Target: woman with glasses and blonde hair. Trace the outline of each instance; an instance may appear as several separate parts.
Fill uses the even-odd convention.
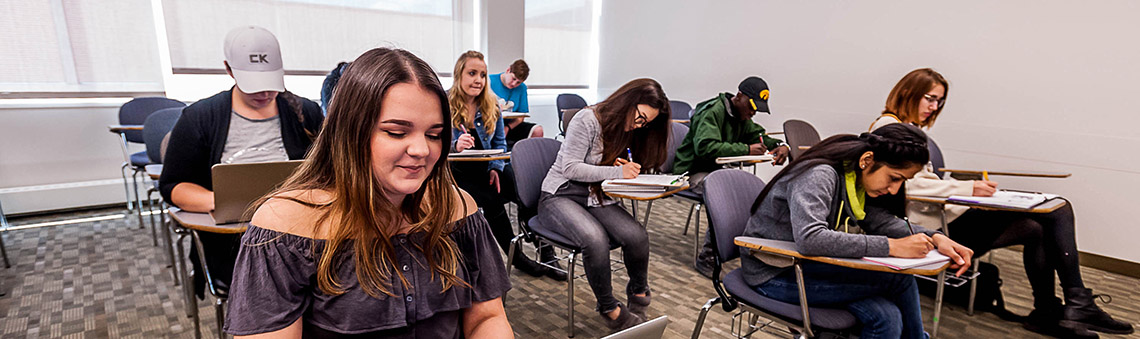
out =
[[[450,144],[446,95],[433,70],[424,61],[406,51],[380,48],[366,52],[347,67],[334,91],[328,117],[306,160],[281,188],[263,198],[240,245],[224,330],[236,336],[301,338],[354,337],[415,338],[512,338],[513,334],[500,299],[510,287],[509,279],[486,221],[469,195],[455,185],[446,161],[446,146]]]
[[[648,280],[649,243],[646,231],[631,214],[602,192],[600,182],[610,179],[635,178],[645,169],[657,168],[666,161],[670,119],[669,101],[658,82],[651,79],[636,79],[622,86],[605,100],[592,107],[584,108],[573,117],[566,130],[566,137],[551,168],[542,183],[538,214],[542,225],[574,242],[582,248],[586,276],[597,300],[597,308],[609,328],[616,331],[644,322],[646,309],[651,301]],[[610,263],[611,242],[621,247],[629,279],[627,287],[628,307],[624,306],[613,296]]]
[[[972,249],[980,256],[992,249],[1018,244],[1024,245],[1023,262],[1034,295],[1034,308],[1024,324],[1026,328],[1039,333],[1060,337],[1093,338],[1099,337],[1093,331],[1121,334],[1133,333],[1132,324],[1115,320],[1095,305],[1093,292],[1084,286],[1080,271],[1079,254],[1075,240],[1075,217],[1071,201],[1063,207],[1051,213],[1033,213],[971,209],[962,206],[946,205],[944,210],[949,227],[954,229],[951,238]],[[902,78],[890,92],[883,113],[871,126],[872,131],[884,126],[896,123],[904,123],[930,129],[944,108],[949,88],[948,82],[940,73],[928,68],[913,70]],[[935,175],[932,164],[928,164],[906,184],[908,194],[945,197],[955,195],[992,196],[996,191],[998,183],[988,180],[966,180],[942,179]],[[941,210],[938,205],[911,203],[906,210],[910,220],[932,229],[940,227]],[[1064,297],[1064,306],[1055,295],[1054,272],[1059,279]]]

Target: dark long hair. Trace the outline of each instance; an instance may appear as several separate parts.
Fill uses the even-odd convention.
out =
[[[392,296],[391,276],[397,276],[406,288],[412,286],[397,267],[395,246],[389,240],[399,231],[392,226],[405,219],[411,225],[410,233],[424,233],[422,243],[415,244],[425,255],[427,265],[439,279],[444,289],[467,284],[456,275],[461,259],[458,247],[448,236],[451,232],[451,220],[464,205],[456,199],[458,190],[446,162],[446,156],[440,156],[420,188],[397,205],[387,201],[381,184],[373,172],[370,141],[375,131],[382,110],[381,101],[393,85],[404,83],[416,85],[435,95],[441,107],[441,111],[424,114],[439,114],[442,122],[451,118],[446,95],[435,73],[426,62],[407,51],[397,49],[377,48],[366,52],[348,66],[335,89],[325,122],[305,160],[294,174],[277,190],[262,198],[258,205],[272,197],[286,199],[315,208],[318,212],[313,234],[321,234],[323,225],[329,222],[325,246],[313,255],[317,263],[316,286],[325,294],[338,295],[344,292],[345,283],[338,280],[337,271],[342,253],[351,247],[355,264],[355,274],[361,288],[370,296],[377,297],[382,294]],[[321,190],[330,192],[333,198],[327,202],[308,202],[282,195],[288,191]],[[451,143],[451,133],[440,134],[441,150]]]
[[[817,165],[830,165],[839,173],[855,170],[859,175],[858,161],[865,152],[873,152],[874,160],[871,170],[873,171],[884,165],[894,168],[908,168],[915,165],[924,166],[929,160],[929,152],[927,148],[926,135],[918,128],[909,124],[897,123],[882,127],[870,133],[863,133],[859,135],[843,134],[832,136],[813,146],[778,173],[763,190],[752,206],[751,212],[755,213],[775,183],[787,177],[793,177]],[[872,200],[869,204],[883,207],[894,214],[899,215],[905,211],[905,187],[892,197],[885,196]]]
[[[594,110],[600,125],[603,143],[602,158],[600,164],[612,164],[616,159],[627,155],[626,150],[630,149],[634,160],[645,170],[659,168],[666,160],[669,145],[670,121],[671,114],[669,100],[658,82],[648,78],[641,78],[630,81],[622,86],[605,100],[597,104]],[[636,108],[640,103],[659,110],[658,116],[642,127],[631,131],[625,131],[626,127],[632,124],[637,115]],[[601,195],[601,189],[594,190]]]

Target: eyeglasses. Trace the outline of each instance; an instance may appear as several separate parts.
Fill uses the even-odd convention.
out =
[[[945,102],[945,98],[938,98],[928,94],[923,94],[923,99],[927,101],[925,102],[937,104],[937,108],[942,108],[944,106]]]
[[[648,116],[642,112],[637,108],[635,108],[637,115],[634,120],[633,123],[633,127],[635,128],[639,128],[643,127],[648,124]]]

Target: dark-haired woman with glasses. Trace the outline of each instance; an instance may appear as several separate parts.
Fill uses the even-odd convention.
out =
[[[609,179],[636,178],[644,169],[657,168],[666,160],[669,130],[669,102],[659,83],[651,79],[636,79],[624,85],[608,98],[593,107],[587,107],[574,116],[566,130],[566,138],[552,167],[543,181],[538,213],[542,225],[573,241],[582,248],[586,277],[597,299],[597,309],[611,330],[624,329],[644,321],[646,309],[650,302],[650,290],[647,282],[649,249],[647,231],[624,209],[601,191],[600,182]],[[627,287],[628,307],[624,306],[613,296],[609,255],[611,242],[621,246],[629,278]]]
[[[1023,263],[1034,295],[1034,308],[1024,324],[1028,330],[1048,335],[1070,338],[1097,338],[1095,331],[1120,334],[1133,333],[1132,324],[1118,321],[1097,307],[1091,290],[1085,287],[1080,273],[1079,254],[1075,239],[1075,217],[1071,201],[1063,207],[1051,213],[1033,213],[971,209],[963,206],[945,205],[945,216],[949,227],[955,229],[951,238],[976,251],[979,257],[992,249],[1019,244],[1023,245]],[[930,129],[945,105],[949,86],[948,82],[940,73],[928,68],[914,70],[902,78],[890,92],[884,112],[871,126],[872,131],[886,125],[905,123]],[[944,197],[954,195],[992,196],[996,191],[997,183],[986,180],[956,180],[949,178],[943,180],[934,173],[932,164],[927,163],[922,170],[907,182],[907,194]],[[913,203],[908,205],[907,213],[911,222],[931,228],[938,228],[941,224],[941,209],[936,205]],[[1055,295],[1054,272],[1059,279],[1064,297],[1064,306]]]

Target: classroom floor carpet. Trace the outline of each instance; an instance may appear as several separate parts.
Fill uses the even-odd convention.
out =
[[[13,229],[3,233],[13,267],[0,270],[0,290],[8,294],[0,298],[0,338],[193,338],[194,324],[184,314],[182,290],[174,285],[164,248],[152,245],[150,228],[139,229],[137,220],[124,209],[100,209],[11,219]],[[709,281],[693,270],[693,230],[681,235],[689,205],[681,200],[669,199],[655,202],[648,227],[652,244],[649,281],[654,294],[649,316],[669,315],[671,321],[664,338],[690,338],[700,307],[715,294]],[[534,278],[516,271],[512,273],[513,286],[506,304],[507,315],[518,338],[565,338],[566,285],[543,278]],[[943,310],[939,338],[1034,338],[1038,336],[989,313],[966,314],[964,308],[947,304]],[[1084,282],[1097,293],[1112,295],[1112,302],[1101,307],[1118,318],[1137,324],[1140,320],[1140,280],[1084,267]],[[1000,269],[1007,309],[1024,316],[1032,306],[1019,252],[1004,249],[995,251],[992,260]],[[583,276],[576,282],[575,302],[577,338],[596,338],[608,334],[600,317],[593,309],[595,300]],[[729,338],[731,316],[715,306],[708,316],[701,336],[705,338]],[[216,338],[216,321],[210,296],[199,302],[203,338]],[[777,326],[752,335],[756,338],[791,338]],[[614,291],[622,291],[628,278],[622,269],[614,272]],[[923,313],[929,331],[932,299],[923,297]],[[1140,338],[1137,333],[1130,336],[1101,335],[1106,338]],[[733,269],[740,264],[733,262],[725,266]],[[707,225],[702,217],[702,232]],[[624,302],[624,292],[617,297]]]

